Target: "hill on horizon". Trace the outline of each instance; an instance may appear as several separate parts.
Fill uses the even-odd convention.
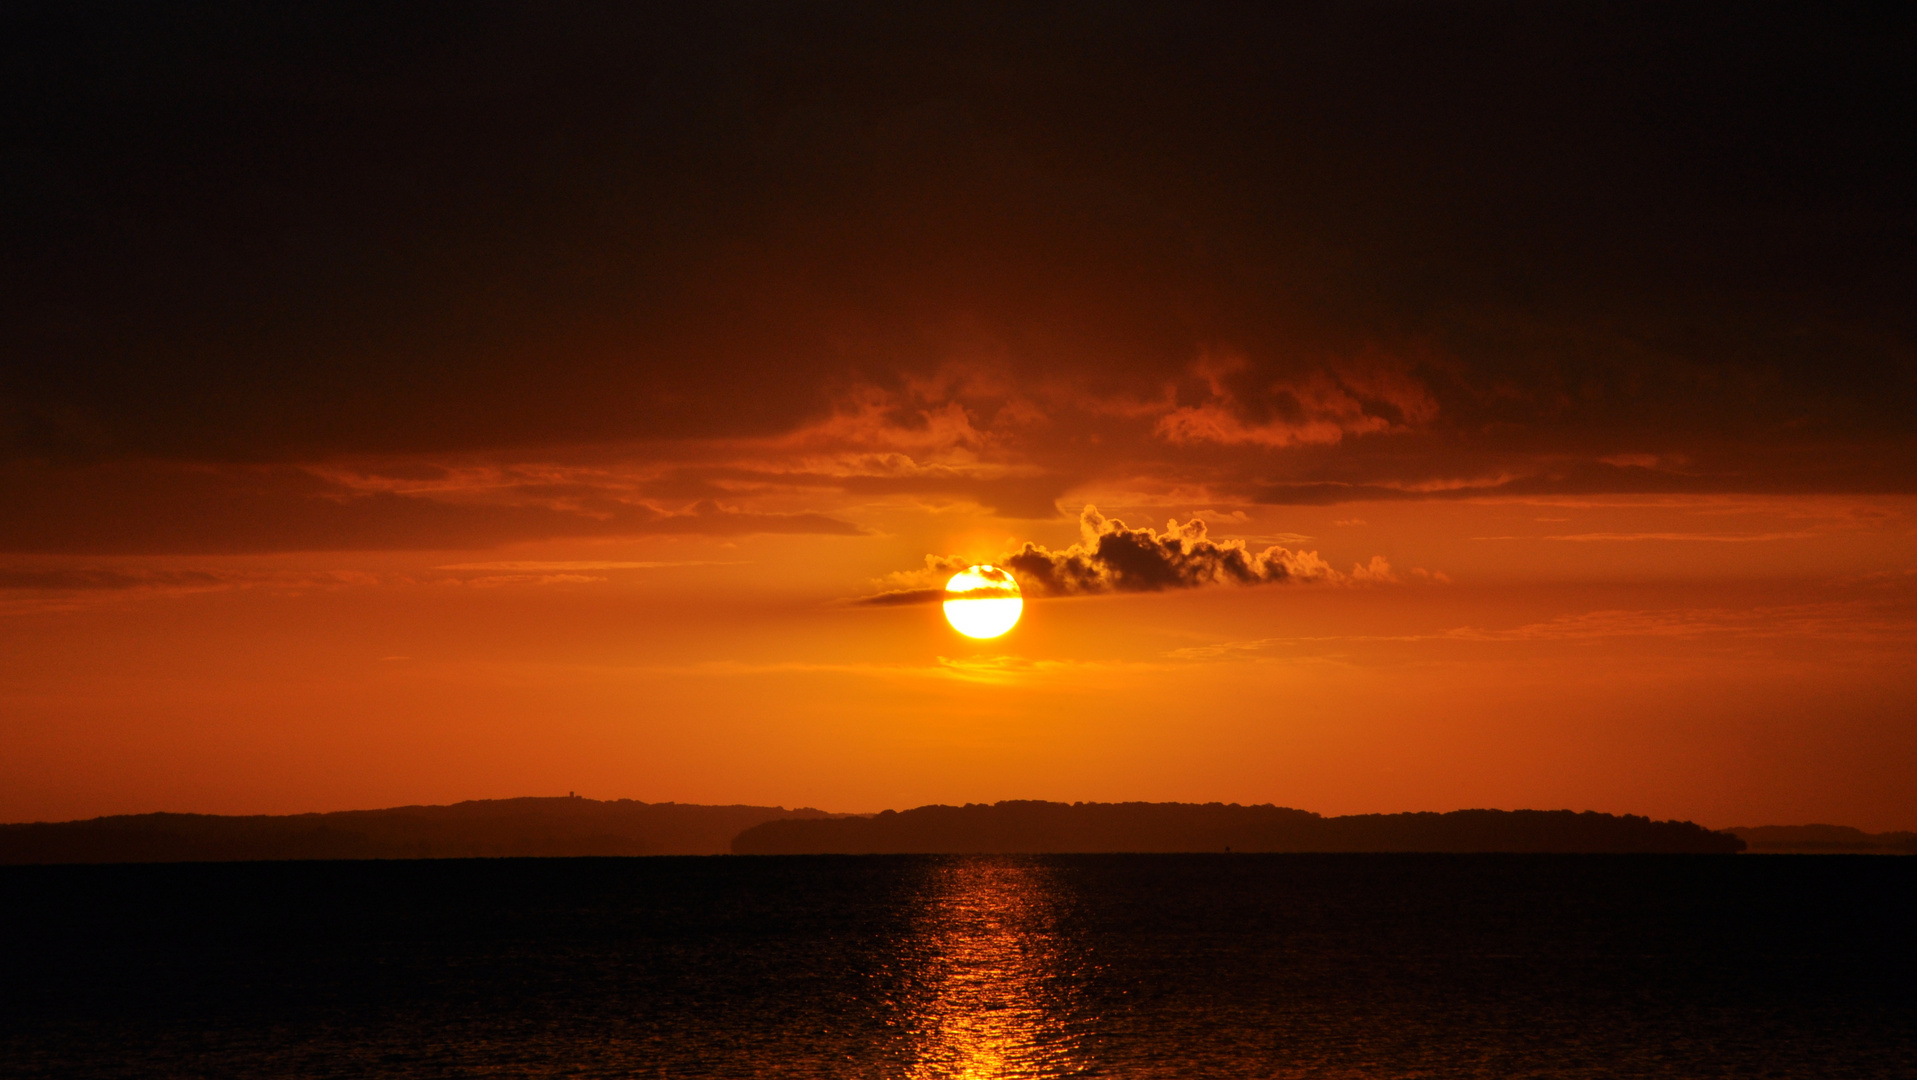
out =
[[[569,856],[700,855],[723,854],[740,831],[776,818],[830,817],[822,810],[738,805],[718,806],[562,797],[519,798],[327,813],[235,816],[168,813],[111,816],[79,821],[0,825],[0,864]]]
[[[0,864],[282,860],[840,853],[996,853],[1164,851],[1697,852],[1917,854],[1917,832],[1870,833],[1835,825],[1737,827],[1714,832],[1693,823],[1591,812],[1472,810],[1331,817],[1280,806],[1209,803],[1070,803],[1023,800],[956,806],[933,805],[875,814],[837,814],[810,808],[664,803],[572,797],[527,797],[380,809],[286,815],[134,814],[74,821],[0,824]]]
[[[1797,826],[1734,827],[1725,831],[1745,840],[1751,852],[1773,854],[1917,854],[1917,832],[1895,831],[1873,834],[1852,827],[1823,824],[1810,824]]]
[[[870,816],[764,822],[742,832],[731,845],[737,854],[1045,853],[1086,852],[1350,852],[1735,853],[1745,848],[1744,840],[1691,823],[1593,812],[1472,810],[1324,817],[1313,812],[1269,805],[1162,803],[1066,803],[1004,800],[996,804],[934,805]]]

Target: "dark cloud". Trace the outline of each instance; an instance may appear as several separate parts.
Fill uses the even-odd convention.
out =
[[[964,497],[1007,518],[1045,519],[1057,517],[1057,501],[1072,485],[1068,478],[1056,475],[1037,477],[985,478],[922,476],[916,477],[849,477],[839,481],[837,486],[848,493],[870,495],[903,493],[907,494]]]
[[[227,579],[215,574],[197,571],[117,570],[92,568],[30,569],[0,568],[0,590],[89,591],[113,591],[162,587],[210,588],[222,584]]]
[[[1205,522],[1197,517],[1183,524],[1171,520],[1163,532],[1148,528],[1133,528],[1087,505],[1080,515],[1081,541],[1057,551],[1029,542],[997,560],[1028,596],[1073,596],[1117,592],[1147,592],[1225,585],[1349,583],[1378,583],[1398,580],[1386,560],[1378,556],[1346,573],[1338,572],[1314,552],[1296,551],[1275,545],[1254,552],[1241,540],[1213,540]],[[889,606],[938,602],[951,597],[943,588],[902,587],[859,598],[858,605]],[[928,555],[923,575],[941,578],[968,567],[966,560]]]
[[[947,581],[947,599],[970,600],[1018,598],[1022,593],[1015,578],[1009,571],[997,566],[987,564],[970,567],[954,581]]]
[[[0,453],[47,488],[84,463],[307,465],[369,455],[429,475],[445,455],[524,460],[587,444],[641,445],[669,461],[683,444],[780,439],[833,422],[861,393],[884,395],[898,445],[931,438],[962,403],[973,457],[1023,471],[833,471],[762,459],[742,469],[838,477],[817,491],[971,499],[1013,517],[1045,517],[1075,482],[1190,475],[1274,502],[1443,496],[1472,482],[1562,490],[1911,490],[1917,473],[1917,280],[1917,82],[1911,12],[1897,6],[1400,3],[1308,6],[1150,4],[525,7],[459,4],[6,6],[0,28]],[[687,524],[640,507],[480,506],[406,494],[259,495],[258,515],[206,500],[185,480],[92,508],[22,503],[8,543],[223,548],[408,544]],[[1568,468],[1621,454],[1688,460],[1685,468]],[[723,479],[686,477],[683,501],[730,498]],[[987,373],[1016,393],[939,381],[947,372]]]
[[[1080,519],[1081,541],[1057,552],[1029,542],[1002,560],[1023,586],[1050,595],[1153,591],[1219,584],[1272,584],[1324,582],[1343,578],[1313,552],[1295,552],[1276,545],[1254,553],[1242,541],[1210,539],[1206,524],[1197,517],[1182,525],[1173,520],[1162,533],[1149,528],[1129,528],[1120,520],[1104,518],[1093,506],[1085,506]]]
[[[932,556],[927,559],[927,573],[941,577],[972,569],[985,583],[956,593],[943,586],[935,588],[899,588],[859,598],[850,602],[859,606],[905,606],[941,602],[957,599],[973,600],[1022,597],[1022,590],[1016,577],[1004,568],[990,565],[974,566],[963,561]]]
[[[919,605],[943,602],[948,597],[943,587],[931,588],[891,590],[859,598],[851,602],[858,606],[878,606],[882,607]]]
[[[521,491],[409,493],[359,490],[292,468],[184,468],[146,464],[59,469],[16,468],[0,470],[0,502],[19,511],[0,517],[0,552],[131,554],[352,550],[447,550],[484,548],[508,542],[584,536],[782,533],[859,534],[851,523],[814,513],[763,513],[727,508],[709,500],[671,509],[605,495],[540,500]]]
[[[731,495],[794,492],[841,492],[859,496],[911,495],[962,498],[1009,518],[1048,519],[1058,516],[1056,502],[1072,486],[1070,478],[1056,474],[1033,476],[980,476],[945,467],[922,468],[909,474],[809,472],[731,467],[676,468],[642,482],[645,493],[669,497],[721,497]]]

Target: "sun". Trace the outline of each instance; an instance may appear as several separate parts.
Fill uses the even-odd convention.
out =
[[[945,587],[944,614],[955,629],[968,637],[984,639],[997,637],[1009,631],[1021,618],[1023,604],[1018,584],[1008,571],[989,565],[975,565],[953,576]]]

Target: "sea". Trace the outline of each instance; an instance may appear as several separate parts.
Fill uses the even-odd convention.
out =
[[[321,1077],[1316,1078],[1917,1077],[1917,858],[1856,856],[1216,855],[583,858],[0,867],[0,1074],[10,1078]]]

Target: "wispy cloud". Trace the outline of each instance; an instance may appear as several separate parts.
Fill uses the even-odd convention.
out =
[[[586,584],[608,581],[606,577],[589,575],[560,573],[562,574],[508,574],[488,575],[460,582],[465,586],[479,588],[491,588],[520,585],[545,585]]]
[[[1375,355],[1280,380],[1257,370],[1242,354],[1206,355],[1191,370],[1207,391],[1201,403],[1170,408],[1157,422],[1155,432],[1173,444],[1208,443],[1283,447],[1336,444],[1348,436],[1407,431],[1432,421],[1439,411],[1435,397],[1400,365]]]
[[[481,549],[516,541],[564,538],[660,535],[729,536],[756,534],[864,535],[860,526],[820,512],[739,505],[738,500],[657,498],[605,484],[540,482],[536,476],[456,476],[394,482],[297,467],[122,463],[49,470],[0,470],[0,504],[28,507],[31,511],[0,516],[0,552],[102,555],[213,554],[303,551]]]
[[[1653,541],[1726,543],[1744,543],[1815,538],[1816,533],[1797,531],[1736,534],[1665,532],[1625,533],[1596,533],[1549,535],[1542,539],[1567,542],[1630,542]]]
[[[223,585],[229,580],[228,576],[202,571],[135,570],[87,568],[60,568],[56,569],[0,569],[0,590],[91,591],[115,591],[169,587],[208,588]]]
[[[816,674],[851,675],[883,680],[1002,683],[1032,678],[1066,676],[1077,674],[1095,675],[1117,671],[1162,670],[1165,665],[1157,662],[1038,659],[1007,655],[935,657],[933,663],[824,663],[809,661],[721,661],[679,666],[648,667],[643,670],[722,678]]]
[[[1339,644],[1456,642],[1511,643],[1639,638],[1700,639],[1710,637],[1762,638],[1809,638],[1827,640],[1891,642],[1917,640],[1917,620],[1904,611],[1891,611],[1854,601],[1750,608],[1607,609],[1568,614],[1551,619],[1509,627],[1460,626],[1433,633],[1402,635],[1306,635],[1237,640],[1184,647],[1164,653],[1167,659],[1191,662],[1219,661],[1252,657],[1288,647]]]
[[[0,567],[0,614],[28,614],[85,609],[124,602],[170,598],[230,590],[281,590],[334,589],[379,583],[382,576],[361,571],[340,570],[286,571],[188,569],[123,566],[115,567]]]
[[[1770,606],[1746,609],[1698,608],[1652,610],[1601,610],[1562,616],[1550,620],[1502,629],[1458,627],[1437,635],[1450,640],[1483,641],[1535,641],[1638,637],[1693,638],[1715,635],[1743,637],[1806,637],[1836,640],[1910,639],[1917,636],[1917,622],[1904,615],[1882,612],[1852,601],[1817,604]]]
[[[648,569],[717,565],[742,565],[743,561],[688,560],[684,561],[610,561],[588,560],[548,561],[524,560],[458,563],[434,567],[439,570],[456,571],[545,572],[579,572]]]

